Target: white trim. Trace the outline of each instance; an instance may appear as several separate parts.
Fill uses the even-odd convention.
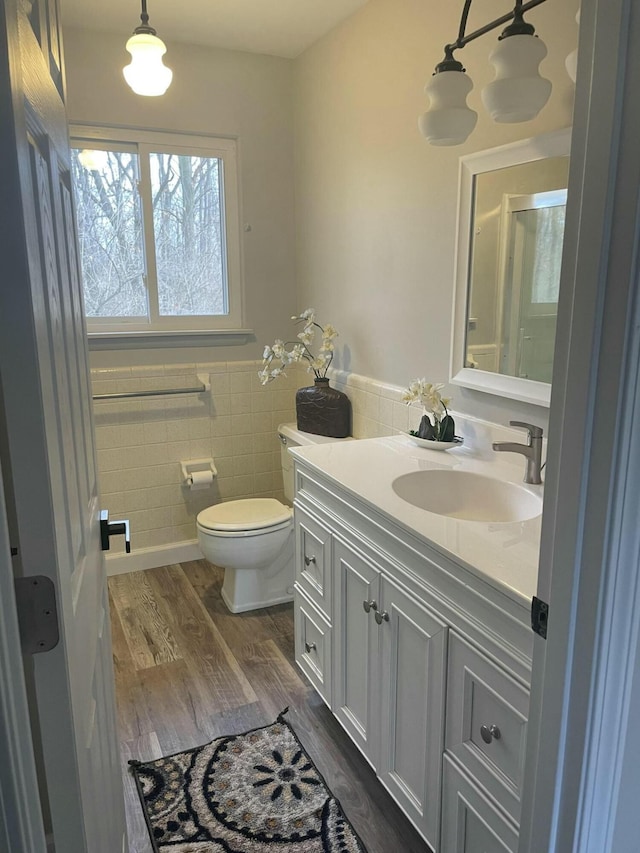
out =
[[[465,367],[469,267],[474,199],[474,179],[476,175],[515,165],[569,154],[571,127],[461,157],[459,167],[458,212],[457,222],[455,280],[452,340],[450,359],[452,384],[490,393],[516,400],[541,406],[549,407],[551,390],[548,384]]]
[[[89,347],[90,351],[105,350],[149,348],[162,347],[225,346],[242,345],[256,340],[254,329],[233,329],[199,330],[194,329],[178,331],[158,330],[139,332],[88,332]]]
[[[161,567],[181,562],[203,559],[203,555],[196,540],[182,542],[137,550],[129,554],[107,555],[106,560],[107,575],[111,576]]]

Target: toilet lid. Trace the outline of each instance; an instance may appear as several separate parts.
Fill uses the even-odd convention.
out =
[[[231,531],[254,530],[268,527],[288,521],[292,516],[293,510],[289,507],[272,498],[249,498],[224,502],[207,508],[200,512],[197,517],[197,521],[200,526],[207,529]]]

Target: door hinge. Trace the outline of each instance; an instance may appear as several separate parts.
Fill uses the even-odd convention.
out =
[[[14,579],[16,602],[22,649],[25,654],[34,654],[49,651],[59,643],[59,630],[55,591],[54,585],[50,578],[43,576],[30,576]]]
[[[534,632],[546,640],[547,634],[547,627],[549,611],[549,604],[534,596],[532,599],[531,614],[531,625]]]

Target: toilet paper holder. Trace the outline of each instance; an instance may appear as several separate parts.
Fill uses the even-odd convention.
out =
[[[180,464],[182,475],[182,484],[189,488],[194,488],[194,474],[204,472],[211,473],[211,480],[217,476],[217,470],[212,458],[203,458],[181,461]]]

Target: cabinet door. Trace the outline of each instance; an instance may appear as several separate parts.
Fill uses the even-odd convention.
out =
[[[331,622],[331,532],[298,505],[295,511],[296,549],[296,581],[327,619]]]
[[[469,779],[446,755],[443,764],[444,789],[443,793],[441,853],[515,853],[518,843],[518,833],[516,827],[501,814]]]
[[[380,688],[381,692],[381,753],[378,773],[381,780],[433,848],[437,849],[441,787],[440,777],[444,735],[445,667],[447,628],[433,613],[405,591],[383,577],[381,583],[381,599],[377,619],[382,648]]]
[[[295,631],[295,661],[330,708],[332,703],[331,652],[331,627],[314,605],[310,602],[296,584],[294,593]]]
[[[379,665],[378,647],[379,631],[374,616],[378,606],[379,580],[380,572],[359,555],[338,541],[334,541],[333,580],[335,595],[333,633],[334,639],[334,663],[335,685],[333,710],[343,726],[375,769],[377,764],[378,742],[377,674]]]

